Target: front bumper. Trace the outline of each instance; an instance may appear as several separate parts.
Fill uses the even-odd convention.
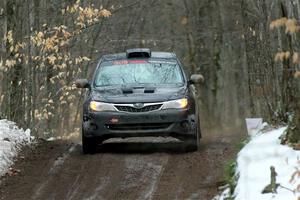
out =
[[[102,140],[105,140],[111,138],[142,137],[153,136],[169,136],[174,137],[179,139],[192,138],[196,137],[196,128],[195,115],[189,113],[189,110],[169,109],[167,110],[160,110],[151,112],[139,113],[113,112],[91,112],[84,115],[83,122],[83,133],[85,137],[96,137]]]

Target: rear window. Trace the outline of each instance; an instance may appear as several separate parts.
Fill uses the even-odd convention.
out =
[[[181,85],[184,83],[181,69],[176,61],[152,60],[117,60],[115,61],[103,62],[99,68],[96,74],[94,83],[96,87],[106,86],[121,85],[131,85],[144,84],[167,85]]]

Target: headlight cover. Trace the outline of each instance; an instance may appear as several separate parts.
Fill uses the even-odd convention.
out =
[[[116,111],[115,107],[111,104],[102,102],[91,101],[89,107],[92,111],[100,112],[103,111]]]
[[[182,109],[187,108],[188,104],[188,99],[184,98],[182,99],[175,100],[164,102],[164,103],[162,107],[162,109]]]

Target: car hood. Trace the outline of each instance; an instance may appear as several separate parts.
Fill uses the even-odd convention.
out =
[[[132,93],[127,93],[121,88],[116,87],[114,88],[103,88],[99,89],[99,88],[93,90],[92,93],[92,100],[113,103],[144,103],[159,102],[172,100],[182,98],[186,95],[187,90],[185,86],[180,87],[151,87],[151,91],[145,92],[145,88],[134,89],[130,89]]]

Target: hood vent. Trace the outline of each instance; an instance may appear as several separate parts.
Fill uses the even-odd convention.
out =
[[[123,95],[124,94],[132,94],[133,93],[133,89],[131,88],[122,88]]]
[[[144,93],[154,93],[156,88],[152,87],[147,87],[149,88],[145,88]]]
[[[143,88],[144,87],[138,88],[138,87],[136,88],[123,88],[121,89],[123,94],[127,94],[140,93],[154,93],[156,89],[155,87],[151,87]]]

